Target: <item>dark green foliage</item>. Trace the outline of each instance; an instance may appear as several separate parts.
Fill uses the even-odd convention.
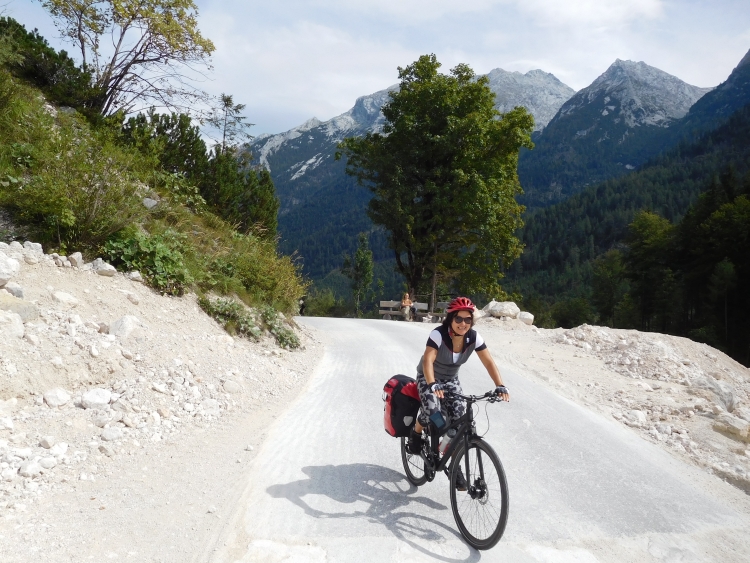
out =
[[[152,108],[145,114],[141,113],[128,119],[122,126],[122,134],[125,142],[136,147],[144,154],[156,159],[163,170],[169,173],[181,175],[196,185],[200,185],[204,182],[209,169],[208,149],[201,136],[200,128],[192,124],[191,116],[176,113],[159,114]]]
[[[591,261],[601,254],[621,244],[627,232],[627,227],[640,209],[649,210],[672,221],[679,220],[699,195],[720,171],[732,166],[739,177],[750,168],[750,105],[737,112],[722,126],[691,144],[684,144],[655,159],[642,169],[618,180],[611,180],[586,189],[555,206],[530,212],[525,218],[526,225],[519,236],[526,247],[522,256],[508,272],[508,286],[522,293],[533,293],[556,298],[584,295],[588,290],[592,274]]]
[[[231,334],[239,334],[243,336],[252,338],[257,340],[261,336],[262,332],[256,325],[255,319],[244,305],[234,300],[226,298],[222,298],[210,299],[206,297],[200,297],[198,300],[200,307],[209,315],[215,319]]]
[[[557,326],[565,328],[571,328],[585,324],[596,322],[597,316],[590,303],[584,298],[570,298],[555,303],[551,310],[551,315]]]
[[[352,292],[354,297],[356,314],[360,317],[360,301],[368,298],[373,280],[373,262],[372,253],[369,248],[367,233],[359,233],[359,242],[357,250],[353,258],[345,255],[341,271],[344,275],[350,279]]]
[[[19,56],[15,61],[7,63],[7,67],[14,76],[40,89],[48,101],[54,105],[71,107],[90,117],[97,113],[91,109],[97,106],[99,93],[91,87],[91,74],[83,70],[63,51],[58,52],[49,46],[46,40],[35,30],[28,32],[23,25],[8,17],[0,19],[0,35],[10,39]]]
[[[252,230],[261,237],[272,240],[276,237],[279,202],[269,173],[264,170],[256,170],[250,167],[246,154],[234,147],[217,145],[209,151],[197,126],[193,125],[190,116],[183,114],[158,114],[152,109],[148,113],[129,118],[122,128],[124,141],[136,147],[146,156],[155,159],[164,171],[182,177],[190,184],[197,186],[201,196],[214,211],[242,231]]]
[[[407,280],[412,293],[417,293],[436,278],[453,281],[459,291],[470,293],[482,292],[499,295],[501,271],[521,253],[514,231],[520,226],[521,208],[513,198],[520,190],[516,174],[518,151],[521,146],[531,147],[530,136],[534,119],[522,108],[517,108],[501,116],[494,107],[494,94],[488,86],[486,77],[477,78],[467,65],[458,65],[447,76],[438,72],[440,65],[434,55],[425,55],[408,67],[399,69],[400,86],[382,108],[385,121],[383,132],[345,139],[340,146],[347,156],[347,171],[374,193],[367,211],[374,223],[386,229],[398,268]]]
[[[619,304],[630,288],[625,280],[625,271],[622,254],[618,249],[613,249],[596,258],[593,264],[592,281],[592,294],[591,301],[597,312],[602,323],[611,326],[615,326],[615,315]]]
[[[154,235],[147,235],[139,231],[126,230],[107,242],[104,246],[105,255],[112,261],[113,265],[118,266],[128,271],[137,270],[146,278],[150,285],[164,293],[172,295],[182,295],[185,290],[193,281],[184,263],[185,243],[185,237],[174,231],[169,230],[163,233]]]

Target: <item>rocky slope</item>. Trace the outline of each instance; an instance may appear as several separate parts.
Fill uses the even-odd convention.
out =
[[[646,440],[659,445],[683,460],[696,465],[750,494],[750,370],[710,346],[674,336],[585,325],[572,329],[542,330],[511,318],[498,319],[488,316],[479,320],[477,326],[499,363],[512,365],[524,373],[537,377],[546,386],[578,403],[630,428]]]
[[[178,298],[160,295],[142,284],[136,272],[126,276],[100,260],[85,265],[78,253],[65,258],[44,254],[38,244],[0,243],[0,472],[0,514],[8,521],[50,495],[75,491],[81,482],[92,482],[111,477],[113,467],[127,459],[136,464],[139,457],[186,440],[198,429],[207,429],[258,408],[266,409],[288,390],[303,383],[310,368],[310,354],[317,346],[302,330],[303,349],[291,352],[278,348],[269,334],[256,341],[232,338],[199,308],[194,295]],[[0,544],[8,540],[7,532],[0,531]]]
[[[524,74],[517,72],[509,72],[499,68],[493,70],[487,75],[490,87],[496,96],[496,106],[499,111],[504,113],[518,106],[524,107],[534,116],[535,122],[534,131],[542,131],[557,113],[561,106],[575,94],[575,90],[560,81],[553,75],[538,69],[529,71]]]
[[[618,59],[589,86],[578,92],[566,102],[544,130],[535,140],[535,150],[522,153],[519,165],[519,176],[526,192],[525,202],[532,206],[554,203],[589,185],[624,174],[642,164],[669,146],[673,137],[667,129],[677,123],[701,97],[711,90],[690,85],[671,75],[642,62],[622,61]]]

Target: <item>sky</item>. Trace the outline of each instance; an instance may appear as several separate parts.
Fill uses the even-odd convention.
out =
[[[212,94],[230,93],[236,102],[244,103],[252,134],[285,132],[314,116],[325,121],[350,109],[357,98],[398,83],[397,68],[407,66],[423,54],[434,53],[446,72],[458,63],[467,63],[480,75],[495,68],[523,72],[540,68],[577,90],[587,86],[617,59],[643,61],[696,86],[714,86],[722,82],[750,49],[750,0],[265,0],[197,0],[199,29],[216,47],[208,80],[198,85]],[[70,45],[62,42],[50,16],[37,0],[0,0],[1,10],[30,28],[38,28],[54,47],[74,51]]]

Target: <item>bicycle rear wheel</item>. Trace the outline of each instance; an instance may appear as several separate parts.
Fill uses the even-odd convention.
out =
[[[458,449],[451,466],[450,483],[451,504],[455,520],[461,533],[468,543],[477,549],[482,550],[491,548],[501,539],[507,523],[509,508],[509,494],[505,473],[499,458],[491,446],[481,439],[475,438],[469,443],[468,454],[463,446]],[[469,472],[465,477],[468,487],[467,491],[457,491],[455,487],[456,478],[460,469],[465,472],[467,454],[469,462]]]
[[[427,481],[428,476],[425,470],[424,459],[419,455],[412,454],[408,448],[409,441],[407,437],[401,437],[400,441],[401,445],[401,455],[406,476],[410,483],[416,486],[421,486]]]

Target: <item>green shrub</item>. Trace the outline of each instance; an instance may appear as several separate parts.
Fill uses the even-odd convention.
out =
[[[320,290],[314,290],[309,293],[305,300],[305,316],[330,317],[341,317],[353,314],[352,307],[347,306],[346,301],[342,298],[337,298],[331,288],[327,288]]]
[[[274,336],[281,347],[291,349],[298,348],[300,344],[298,337],[292,330],[284,326],[282,321],[279,317],[278,312],[270,306],[265,306],[261,308],[261,317],[267,328]]]
[[[9,136],[15,142],[0,145],[0,172],[5,180],[0,188],[0,204],[9,209],[17,222],[31,226],[40,242],[54,243],[62,250],[96,248],[114,233],[140,220],[147,212],[141,202],[148,177],[148,163],[136,151],[119,147],[113,134],[107,129],[91,129],[80,116],[61,113],[55,118],[42,108],[41,100],[31,101],[22,122],[12,127]]]
[[[242,304],[230,299],[223,298],[219,298],[212,300],[206,297],[200,297],[198,301],[202,309],[210,316],[218,321],[231,334],[239,334],[246,337],[257,339],[261,336],[262,332],[256,325],[255,320],[251,314]]]
[[[161,234],[147,235],[139,231],[127,230],[120,233],[104,245],[104,252],[114,265],[123,267],[128,270],[138,270],[152,286],[164,293],[175,295],[182,295],[187,287],[192,284],[193,279],[184,264],[185,236],[172,230],[168,230]]]

